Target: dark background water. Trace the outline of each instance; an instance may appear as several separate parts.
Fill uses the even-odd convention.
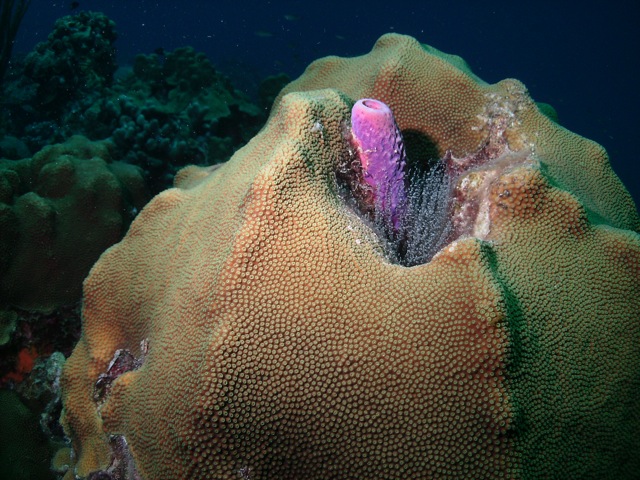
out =
[[[548,1],[528,2],[450,1],[446,2],[408,1],[278,1],[248,2],[238,1],[100,0],[79,1],[79,7],[71,12],[71,2],[33,0],[23,23],[14,52],[26,52],[49,34],[57,17],[83,10],[102,11],[116,22],[118,33],[118,60],[121,65],[131,64],[136,53],[152,53],[158,46],[168,50],[187,45],[206,53],[220,70],[230,76],[238,87],[253,95],[259,81],[267,75],[282,72],[296,78],[313,59],[328,55],[352,56],[367,53],[378,37],[387,31],[408,34],[443,51],[463,57],[478,76],[491,83],[510,77],[523,81],[536,101],[547,102],[556,107],[562,126],[600,143],[608,150],[614,169],[640,205],[640,157],[636,143],[640,138],[640,76],[640,1]]]

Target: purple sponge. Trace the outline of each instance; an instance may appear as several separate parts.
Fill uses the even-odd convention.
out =
[[[374,210],[382,219],[396,231],[400,229],[402,220],[406,206],[406,195],[404,181],[406,158],[403,139],[390,108],[384,103],[378,100],[365,98],[357,101],[352,109],[351,123],[353,140],[362,166],[363,178],[367,185],[371,187]]]

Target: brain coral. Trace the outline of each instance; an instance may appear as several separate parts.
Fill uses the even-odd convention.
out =
[[[349,59],[330,57],[315,62],[279,96],[266,127],[227,163],[209,170],[190,166],[177,175],[177,187],[161,193],[137,216],[124,240],[104,253],[84,283],[83,335],[63,371],[64,424],[77,456],[68,478],[102,470],[116,477],[135,468],[143,478],[632,478],[640,469],[640,288],[640,222],[629,195],[610,169],[603,148],[564,129],[540,111],[519,82],[509,79],[490,86],[473,75],[462,61],[400,35],[384,35],[368,55]],[[336,175],[352,157],[345,134],[355,100],[376,97],[390,106],[405,137],[408,157],[422,169],[440,156],[452,183],[447,215],[451,223],[450,240],[432,259],[409,268],[395,261],[373,225],[354,207]]]

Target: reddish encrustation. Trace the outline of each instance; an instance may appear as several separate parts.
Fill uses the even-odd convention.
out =
[[[406,197],[404,181],[404,173],[406,165],[406,156],[403,139],[390,108],[380,100],[365,98],[357,101],[352,108],[351,125],[352,136],[362,167],[364,181],[371,187],[375,204],[374,208],[388,224],[392,225],[395,231],[399,230],[406,205]]]

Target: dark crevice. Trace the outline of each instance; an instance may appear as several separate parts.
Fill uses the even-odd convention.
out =
[[[419,132],[409,131],[403,133],[407,154],[407,169],[405,177],[406,204],[398,228],[394,227],[389,220],[391,214],[373,201],[373,191],[362,179],[362,168],[356,151],[347,136],[344,156],[336,172],[336,176],[343,201],[376,233],[390,262],[408,267],[427,263],[450,239],[452,228],[450,211],[452,182],[443,159],[438,158],[437,147],[429,138]]]

